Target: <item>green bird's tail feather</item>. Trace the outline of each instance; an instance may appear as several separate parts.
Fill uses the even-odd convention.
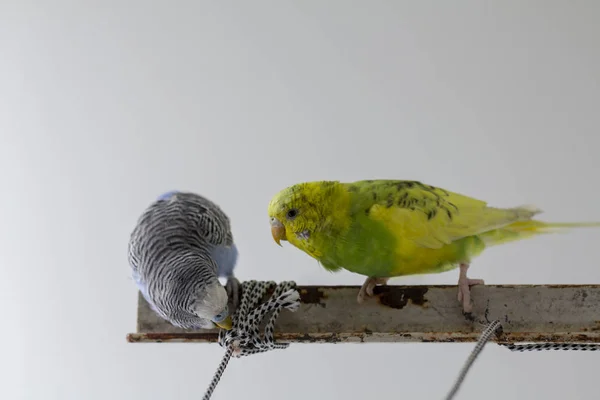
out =
[[[501,228],[486,232],[479,235],[487,246],[492,246],[528,238],[543,234],[556,233],[563,232],[570,228],[595,227],[600,227],[600,222],[561,223],[550,223],[537,220],[528,220],[515,222]]]

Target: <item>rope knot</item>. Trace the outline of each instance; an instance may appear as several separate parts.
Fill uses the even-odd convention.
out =
[[[300,296],[293,281],[288,281],[277,284],[273,281],[261,282],[252,280],[242,283],[242,296],[239,304],[232,317],[233,323],[230,331],[220,330],[218,342],[221,347],[225,348],[226,352],[203,399],[209,400],[229,361],[232,356],[237,358],[276,349],[284,349],[289,347],[289,343],[276,343],[273,337],[275,321],[284,308],[294,312],[300,307]],[[273,294],[270,299],[258,306],[266,294],[274,288]],[[259,330],[261,325],[270,313],[270,317],[264,328],[264,333],[261,337]]]

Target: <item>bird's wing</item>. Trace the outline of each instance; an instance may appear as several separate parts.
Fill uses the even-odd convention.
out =
[[[372,193],[372,204],[368,211],[369,217],[382,222],[398,237],[411,240],[424,247],[433,248],[439,248],[459,239],[495,229],[516,221],[530,219],[538,210],[528,207],[505,209],[488,207],[486,202],[415,181],[373,181],[369,189]]]
[[[219,246],[232,247],[234,242],[229,218],[218,205],[204,197],[193,193],[177,193],[177,200],[181,202],[185,216],[198,234],[201,237],[209,243],[215,246]]]

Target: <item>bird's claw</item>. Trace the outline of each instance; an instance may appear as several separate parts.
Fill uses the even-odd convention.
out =
[[[374,296],[374,290],[375,286],[380,285],[385,285],[390,278],[378,278],[368,277],[365,281],[362,286],[357,297],[357,302],[360,304],[364,303],[365,297],[370,297]]]
[[[226,289],[229,301],[232,307],[230,310],[230,315],[234,314],[239,304],[240,284],[238,279],[232,276],[230,276],[227,281],[226,285]]]
[[[463,313],[469,320],[469,315],[471,315],[473,306],[472,302],[471,297],[470,287],[476,285],[483,285],[485,284],[484,280],[480,279],[471,279],[467,277],[466,273],[469,266],[465,264],[460,266],[460,273],[458,283],[458,293],[457,297],[459,302],[463,305]]]

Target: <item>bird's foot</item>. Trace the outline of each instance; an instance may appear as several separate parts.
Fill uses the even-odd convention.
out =
[[[239,305],[240,284],[238,279],[233,276],[229,276],[227,280],[226,286],[225,286],[231,308],[229,311],[230,315],[233,315]]]
[[[357,301],[359,304],[363,303],[366,297],[372,297],[374,293],[373,292],[374,287],[379,284],[385,285],[390,278],[380,278],[368,277],[365,281],[361,288],[357,297]]]
[[[477,285],[485,285],[484,280],[480,279],[471,279],[467,277],[467,271],[469,267],[469,264],[460,264],[460,273],[458,283],[458,301],[462,303],[463,307],[463,314],[471,314],[472,310],[472,304],[471,297],[470,286]]]

